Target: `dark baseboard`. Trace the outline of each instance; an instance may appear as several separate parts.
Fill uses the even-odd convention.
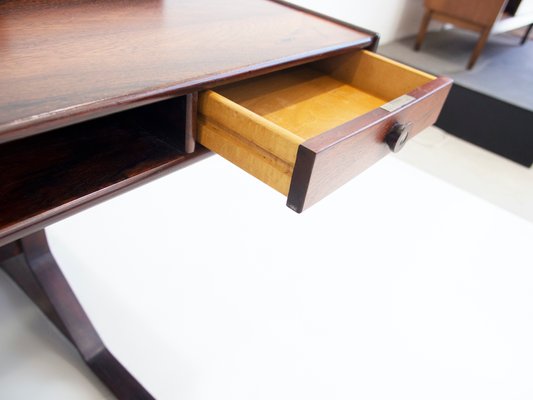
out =
[[[533,163],[533,112],[477,92],[456,84],[454,84],[436,125],[442,129],[458,137],[525,166],[530,167]]]

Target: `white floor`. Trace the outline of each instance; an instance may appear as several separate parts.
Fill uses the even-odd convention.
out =
[[[444,180],[474,195],[533,223],[533,168],[527,168],[446,133],[436,127],[432,127],[416,137],[398,154],[398,158],[434,176]]]
[[[533,172],[433,129],[426,130],[396,157],[389,157],[317,205],[299,216],[284,206],[284,198],[216,156],[56,224],[48,230],[52,248],[66,275],[107,344],[158,399],[504,399],[529,399],[533,397],[533,256]],[[2,273],[0,277],[0,399],[98,399],[110,397],[80,362],[76,353]]]

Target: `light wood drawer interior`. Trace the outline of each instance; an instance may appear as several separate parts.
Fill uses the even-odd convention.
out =
[[[395,62],[371,52],[363,50],[272,73],[210,90],[200,94],[198,106],[198,142],[224,157],[285,195],[289,194],[299,147],[305,142],[366,114],[436,79],[435,77]]]

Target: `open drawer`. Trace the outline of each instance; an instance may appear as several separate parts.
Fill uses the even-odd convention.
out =
[[[432,76],[370,52],[359,50],[353,53],[341,55],[239,82],[200,93],[198,105],[198,142],[250,173],[288,197],[287,206],[298,212],[304,210],[342,185],[391,151],[398,151],[408,139],[435,122],[451,86],[451,80]]]

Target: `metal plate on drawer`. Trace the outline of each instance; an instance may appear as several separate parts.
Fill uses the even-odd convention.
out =
[[[392,112],[406,105],[415,100],[415,98],[409,95],[403,95],[379,107],[389,112]]]

